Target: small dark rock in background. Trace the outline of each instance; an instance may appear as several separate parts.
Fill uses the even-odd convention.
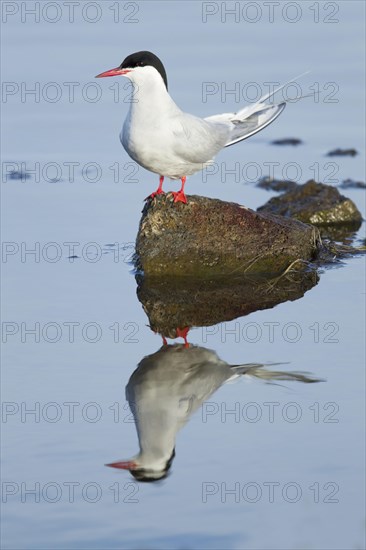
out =
[[[341,183],[340,188],[347,189],[366,189],[366,183],[364,182],[352,180],[353,179],[348,178]]]
[[[272,145],[287,145],[296,146],[304,143],[301,140],[297,138],[284,138],[282,139],[278,139],[271,142]]]
[[[294,189],[299,185],[295,182],[290,180],[280,180],[271,178],[267,176],[263,176],[265,177],[260,178],[256,184],[257,187],[270,191],[283,192],[289,191]]]
[[[29,173],[22,171],[13,171],[8,174],[9,179],[14,180],[23,180],[30,179],[31,177]]]
[[[354,149],[353,148],[347,149],[342,149],[338,148],[328,152],[326,156],[332,157],[335,156],[355,156],[359,153]]]

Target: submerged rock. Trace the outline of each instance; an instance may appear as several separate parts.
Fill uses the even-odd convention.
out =
[[[278,197],[273,197],[264,205],[258,208],[258,212],[263,213],[270,213],[295,219],[318,226],[347,224],[352,226],[355,230],[362,224],[362,216],[353,201],[340,194],[338,190],[334,187],[310,180],[303,185],[300,185],[286,193]]]
[[[157,196],[145,204],[136,242],[135,266],[147,275],[172,276],[192,275],[196,277],[206,277],[211,275],[261,273],[280,273],[296,260],[311,260],[316,256],[319,242],[319,233],[317,229],[298,221],[276,216],[270,213],[258,213],[238,204],[197,196],[187,196],[188,204],[174,203],[171,194]]]

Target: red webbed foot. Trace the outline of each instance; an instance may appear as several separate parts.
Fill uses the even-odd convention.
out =
[[[159,183],[157,190],[147,197],[146,196],[145,201],[150,199],[154,199],[157,195],[164,194],[166,194],[165,193],[162,188],[164,180],[164,176],[160,176]]]
[[[152,193],[144,199],[146,201],[150,199],[154,199],[157,195],[165,195],[165,192],[161,189],[158,188],[155,192]]]
[[[187,348],[189,347],[189,342],[188,344],[187,338],[190,328],[191,327],[186,327],[182,329],[181,328],[177,328],[176,331],[177,338],[180,337],[184,339],[184,347]]]
[[[185,204],[187,204],[187,200],[184,192],[184,188],[186,180],[186,178],[184,175],[181,179],[182,185],[181,184],[181,189],[177,192],[172,192],[174,199],[174,203],[178,202],[182,202]]]
[[[181,202],[182,202],[185,204],[187,204],[187,200],[185,195],[183,191],[179,190],[181,191],[176,192],[172,192],[172,194],[174,198],[174,203]]]

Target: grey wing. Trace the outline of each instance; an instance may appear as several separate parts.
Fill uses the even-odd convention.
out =
[[[186,392],[195,398],[194,410],[199,407],[201,403],[207,399],[216,391],[234,374],[225,362],[216,363],[218,362],[203,361],[204,362],[192,363],[186,371],[186,375],[184,385]]]
[[[174,137],[174,152],[181,157],[184,161],[192,163],[205,163],[211,160],[226,144],[231,134],[232,124],[225,122],[213,123],[185,113],[182,113],[176,120],[172,130]]]

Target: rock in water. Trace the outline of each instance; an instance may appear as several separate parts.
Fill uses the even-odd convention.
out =
[[[282,272],[295,260],[312,260],[316,255],[319,243],[319,233],[317,229],[295,220],[279,217],[269,213],[258,213],[238,204],[225,202],[215,199],[198,196],[187,196],[188,204],[173,203],[172,194],[159,195],[154,199],[147,202],[144,209],[137,237],[135,262],[137,269],[142,270],[146,276],[179,276],[190,275],[197,276],[226,275],[250,273],[270,274]]]
[[[330,225],[334,225],[354,224],[356,230],[361,224],[363,217],[352,200],[340,194],[338,190],[334,187],[310,180],[306,183],[297,187],[278,197],[274,197],[258,209],[261,214],[268,213],[294,218],[303,222],[321,226]]]

